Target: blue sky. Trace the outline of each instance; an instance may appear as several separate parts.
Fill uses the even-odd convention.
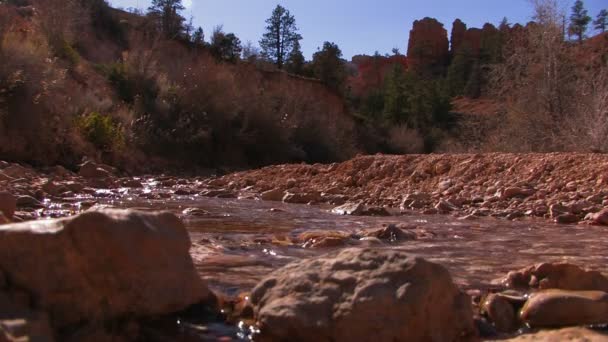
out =
[[[497,25],[503,17],[507,17],[511,23],[519,22],[524,23],[530,20],[532,10],[528,0],[337,0],[183,0],[188,9],[182,14],[187,17],[193,16],[195,26],[202,26],[207,38],[215,25],[223,25],[225,32],[233,32],[244,42],[251,41],[256,45],[263,33],[266,19],[270,16],[273,8],[279,3],[288,8],[295,17],[303,37],[302,48],[308,60],[324,41],[331,41],[338,44],[347,58],[357,54],[373,54],[376,50],[383,54],[388,53],[396,46],[402,53],[406,52],[409,33],[414,20],[428,16],[437,18],[449,31],[454,20],[458,17],[470,27],[481,27],[486,21]],[[150,0],[108,0],[113,6],[126,8],[133,7],[145,9],[149,6]],[[595,17],[601,8],[608,8],[608,0],[586,0],[585,4],[591,16]],[[568,11],[574,1],[562,0]]]

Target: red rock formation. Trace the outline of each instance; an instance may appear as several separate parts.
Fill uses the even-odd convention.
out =
[[[452,27],[451,38],[451,54],[454,55],[458,51],[465,39],[465,35],[467,30],[467,26],[460,19],[456,19],[453,23]]]
[[[440,22],[435,19],[428,17],[414,22],[413,28],[410,32],[410,36],[408,50],[408,56],[411,67],[416,70],[421,71],[440,72],[446,67],[449,56],[449,43],[446,30]]]
[[[356,69],[356,75],[350,78],[348,82],[353,94],[357,96],[362,96],[369,93],[372,89],[379,89],[384,83],[385,77],[395,65],[401,65],[406,71],[409,66],[407,57],[403,55],[394,55],[389,57],[381,56],[374,56],[360,55],[353,57],[352,62]]]

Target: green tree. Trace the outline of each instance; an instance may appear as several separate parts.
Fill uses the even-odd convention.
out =
[[[235,34],[231,33],[226,34],[223,30],[221,26],[217,26],[214,30],[213,34],[211,38],[211,52],[217,59],[230,62],[236,62],[239,58],[241,54],[242,50],[241,41]]]
[[[608,10],[604,9],[602,9],[598,14],[595,21],[593,22],[594,26],[595,29],[599,30],[603,33],[605,32],[608,25]]]
[[[482,73],[480,64],[477,62],[472,65],[470,73],[466,84],[464,90],[464,95],[470,98],[480,98],[481,94]]]
[[[395,64],[392,69],[386,80],[384,99],[384,111],[383,115],[386,122],[393,125],[407,122],[409,114],[409,101],[406,83],[405,73],[401,64]]]
[[[286,65],[287,72],[298,75],[302,75],[304,71],[305,58],[301,50],[301,47],[299,41],[296,41],[292,50],[287,60]]]
[[[204,45],[204,32],[202,28],[200,27],[198,27],[194,32],[192,35],[191,39],[192,43],[198,46],[203,45]]]
[[[583,39],[588,26],[592,19],[588,14],[588,11],[584,7],[583,0],[577,0],[572,8],[572,13],[570,17],[570,24],[568,30],[571,35],[577,36],[579,42],[582,42]]]
[[[451,96],[459,96],[464,95],[464,91],[471,72],[472,60],[469,46],[462,46],[455,55],[448,69],[447,78],[448,91]]]
[[[346,77],[345,61],[342,58],[342,52],[336,43],[325,42],[322,49],[318,51],[314,54],[312,63],[313,65],[314,75],[324,83],[331,88],[342,92]]]
[[[286,9],[280,5],[277,5],[270,18],[266,20],[266,32],[260,42],[260,46],[264,56],[274,62],[279,69],[282,69],[286,60],[293,50],[296,43],[303,38],[297,32],[298,30],[294,16]]]
[[[167,39],[175,39],[182,35],[184,28],[184,24],[185,18],[179,14],[186,8],[182,5],[182,0],[152,0],[152,4],[148,9],[148,13],[150,16],[158,21],[158,25],[160,30]]]

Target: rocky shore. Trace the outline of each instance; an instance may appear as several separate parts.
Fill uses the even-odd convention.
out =
[[[513,220],[525,218],[543,218],[565,224],[584,222],[595,224],[608,224],[608,188],[608,155],[569,153],[537,154],[494,154],[421,155],[395,156],[362,156],[340,164],[322,165],[284,165],[237,173],[209,181],[207,184],[234,192],[253,194],[261,199],[297,203],[328,204],[338,206],[349,204],[341,210],[345,213],[361,213],[384,214],[386,210],[394,214],[416,212],[427,214],[448,214],[459,217],[489,216]]]
[[[75,173],[60,167],[41,169],[0,162],[0,341],[145,341],[235,339],[252,337],[257,341],[471,341],[486,340],[543,341],[576,340],[602,341],[608,339],[608,279],[605,271],[587,271],[583,265],[544,262],[505,274],[492,289],[460,290],[445,267],[379,243],[353,248],[325,239],[325,251],[276,269],[248,292],[241,293],[236,300],[211,291],[196,267],[205,258],[193,260],[189,233],[180,218],[169,212],[109,209],[97,203],[134,197],[153,200],[212,197],[328,205],[336,214],[373,215],[443,214],[452,219],[487,216],[515,220],[552,220],[558,223],[608,225],[605,208],[608,204],[608,156],[582,154],[513,155],[493,154],[485,155],[369,156],[334,165],[283,165],[212,178],[185,178],[170,176],[127,177],[109,166],[87,162]],[[390,225],[365,239],[408,241],[411,231]],[[224,336],[209,334],[209,325],[235,326],[235,332]],[[192,207],[183,211],[183,217],[208,214]]]

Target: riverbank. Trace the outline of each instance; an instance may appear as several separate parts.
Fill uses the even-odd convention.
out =
[[[2,214],[0,266],[0,298],[18,309],[1,313],[0,332],[21,312],[22,324],[13,325],[12,332],[43,333],[66,341],[102,333],[128,340],[186,331],[195,342],[212,336],[236,339],[256,335],[259,341],[312,336],[307,317],[327,315],[326,307],[346,308],[333,313],[345,321],[336,325],[328,318],[319,333],[335,341],[350,335],[344,327],[357,325],[366,337],[375,325],[354,323],[381,311],[387,319],[408,314],[381,293],[393,293],[415,311],[420,304],[451,316],[446,326],[435,320],[421,319],[416,334],[408,335],[397,321],[384,331],[387,338],[424,339],[435,330],[464,341],[504,339],[559,326],[582,326],[607,322],[608,282],[605,273],[605,240],[601,214],[606,205],[607,157],[593,154],[564,154],[530,155],[493,154],[485,155],[363,156],[338,165],[281,165],[218,177],[126,176],[110,166],[86,162],[76,174],[61,167],[38,169],[16,164],[0,163],[0,208]],[[573,329],[537,335],[540,340],[566,336],[604,338],[601,330]],[[167,285],[180,287],[181,279],[194,277],[203,282],[188,280],[193,287],[176,297],[165,296],[165,302],[154,299]],[[132,267],[143,272],[137,279],[151,290],[144,297],[130,290]],[[64,270],[63,282],[52,275],[33,271],[41,260],[48,260],[48,270]],[[290,269],[316,269],[320,271],[292,278]],[[403,283],[421,277],[429,280],[403,288]],[[577,225],[555,225],[569,215]],[[77,216],[34,224],[26,221]],[[452,294],[437,302],[436,291]],[[370,304],[362,307],[349,304],[356,299]],[[174,265],[156,273],[154,265]],[[347,297],[332,295],[338,286]],[[516,331],[529,324],[534,330]],[[107,212],[108,207],[129,210]],[[369,259],[380,268],[368,267]],[[166,328],[156,329],[160,319]],[[552,315],[556,312],[567,312],[566,316]],[[103,279],[89,284],[86,279]],[[87,301],[78,298],[88,292]],[[155,253],[174,249],[175,253]]]

